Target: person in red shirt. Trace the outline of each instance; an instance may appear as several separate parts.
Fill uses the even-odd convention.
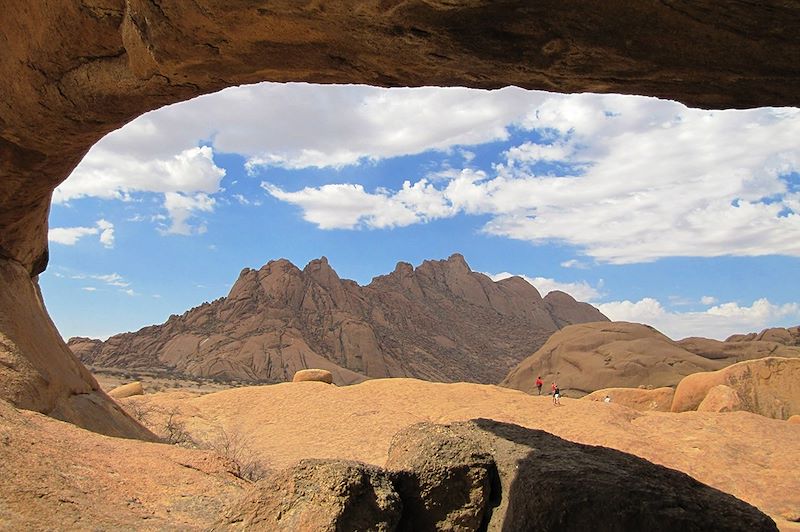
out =
[[[541,394],[543,383],[541,376],[538,376],[535,382],[537,390],[538,390],[538,395],[542,395]]]

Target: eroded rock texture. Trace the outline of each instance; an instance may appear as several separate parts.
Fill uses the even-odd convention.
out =
[[[385,85],[461,85],[486,88],[513,85],[567,92],[586,91],[634,93],[673,98],[695,106],[722,107],[798,104],[800,85],[799,5],[778,0],[725,2],[677,0],[650,2],[548,0],[532,3],[520,0],[451,2],[437,0],[316,2],[283,0],[267,3],[214,0],[107,0],[44,3],[25,0],[1,0],[0,5],[0,215],[0,258],[33,277],[47,266],[47,215],[51,193],[99,138],[147,110],[232,85],[266,80]],[[12,399],[16,390],[38,388],[48,372],[35,362],[12,366],[14,389],[0,388],[0,397]],[[78,377],[81,390],[94,387],[91,379],[72,370],[66,376],[58,374],[42,390],[63,402],[74,392],[68,383]],[[38,330],[50,339],[42,362],[50,368],[71,364],[51,323]],[[39,360],[31,345],[10,340],[6,349],[22,360]],[[11,323],[20,320],[13,308],[3,308]],[[4,279],[0,291],[14,289]],[[42,307],[36,320],[47,319]]]
[[[330,371],[336,384],[350,384],[372,377],[412,377],[438,381],[497,382],[529,352],[542,345],[553,332],[570,323],[608,321],[596,308],[557,291],[542,298],[537,289],[518,276],[496,282],[470,268],[462,256],[456,253],[446,260],[426,261],[416,268],[401,262],[392,273],[377,277],[365,287],[339,277],[324,257],[310,262],[303,270],[284,259],[269,262],[259,270],[244,269],[226,297],[171,317],[166,323],[143,328],[137,332],[116,335],[103,342],[79,338],[68,342],[83,362],[97,366],[134,369],[167,369],[194,376],[253,381],[290,381],[296,371],[315,367]]]

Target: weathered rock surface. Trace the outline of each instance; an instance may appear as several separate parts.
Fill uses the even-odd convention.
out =
[[[245,483],[234,476],[230,463],[211,452],[185,449],[175,446],[102,436],[30,411],[19,411],[0,399],[0,527],[4,530],[128,530],[203,529],[216,520],[221,509],[244,494]]]
[[[778,530],[774,522],[755,508],[721,491],[711,488],[684,474],[612,449],[572,443],[547,433],[493,420],[480,419],[469,423],[457,424],[453,428],[477,440],[483,448],[492,449],[502,490],[502,496],[492,513],[488,530],[541,530],[546,531],[575,530],[619,531],[632,530],[691,531],[722,530]]]
[[[742,401],[735,389],[725,385],[717,385],[709,389],[705,397],[697,408],[698,411],[715,412],[730,412],[739,410],[743,410],[742,405]]]
[[[101,433],[129,438],[154,439],[153,435],[135,421],[102,391],[93,377],[64,344],[54,325],[47,315],[36,283],[19,263],[0,259],[0,400],[5,400],[18,407],[38,411]]]
[[[186,393],[149,394],[122,400],[122,404],[155,407],[167,412],[174,411],[194,440],[205,441],[223,429],[230,434],[240,434],[269,468],[281,469],[308,457],[361,461],[385,467],[393,438],[399,431],[421,422],[449,423],[477,418],[488,418],[548,432],[570,441],[613,448],[683,472],[704,483],[749,502],[779,521],[783,530],[790,526],[781,515],[800,507],[800,477],[793,474],[800,459],[800,426],[743,411],[720,414],[704,412],[639,412],[615,403],[610,404],[565,398],[560,407],[552,405],[552,400],[501,387],[462,383],[446,384],[407,379],[374,379],[353,386],[335,387],[323,383],[283,384],[233,389],[197,397]]]
[[[372,377],[411,377],[442,381],[497,382],[532,349],[540,345],[561,326],[576,321],[595,321],[607,319],[595,308],[558,291],[543,298],[535,288],[519,277],[495,282],[483,274],[471,271],[462,255],[455,254],[445,261],[426,261],[416,268],[401,262],[391,274],[376,277],[367,287],[339,278],[324,257],[310,262],[302,271],[286,260],[271,261],[259,270],[244,269],[226,297],[197,307],[160,325],[146,327],[137,332],[117,335],[102,343],[82,338],[69,341],[83,362],[97,366],[120,368],[168,368],[187,375],[228,379],[275,382],[291,380],[296,371],[316,367],[332,373],[335,384],[350,384]]]
[[[389,448],[386,468],[397,472],[396,485],[403,501],[403,514],[400,523],[400,530],[479,530],[484,522],[488,522],[493,507],[499,500],[496,465],[490,452],[480,447],[472,436],[459,433],[446,426],[424,423],[406,428],[395,435]]]
[[[685,376],[699,372],[715,371],[740,361],[772,356],[787,357],[800,357],[800,348],[790,343],[780,343],[754,336],[750,339],[723,342],[702,338],[695,338],[673,341],[650,326],[624,322],[593,323],[568,326],[552,335],[542,347],[511,370],[501,385],[529,392],[533,390],[536,377],[541,374],[546,384],[557,380],[564,394],[578,397],[601,389],[623,387],[627,388],[676,386]]]
[[[273,472],[259,482],[245,498],[231,507],[213,529],[220,530],[237,529],[250,530],[308,531],[331,532],[364,530],[387,532],[396,530],[404,507],[387,471],[357,462],[312,460],[305,460],[297,465],[281,471]]]
[[[738,363],[718,371],[693,374],[681,380],[676,389],[671,410],[676,413],[697,409],[706,402],[705,410],[718,406],[726,410],[743,410],[778,419],[787,420],[791,415],[800,414],[800,359],[770,357]]]
[[[610,399],[610,402],[640,411],[654,411],[669,412],[671,408],[674,393],[674,389],[670,387],[663,387],[654,389],[626,388],[612,388],[602,389],[591,393],[581,398],[582,400],[597,401],[603,401],[607,395]]]
[[[294,382],[299,382],[310,381],[323,382],[329,384],[333,383],[333,377],[330,371],[318,369],[304,369],[296,372],[291,380]]]

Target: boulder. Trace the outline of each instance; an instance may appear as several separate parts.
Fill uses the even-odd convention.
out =
[[[635,388],[641,385],[657,387],[674,386],[685,376],[697,372],[718,369],[725,364],[692,353],[650,326],[625,322],[595,322],[567,326],[553,334],[541,348],[518,365],[506,376],[500,385],[528,392],[533,390],[536,377],[541,375],[547,386],[554,381],[558,382],[564,395],[578,398],[597,390],[613,387]]]
[[[544,432],[492,420],[480,419],[450,425],[450,431],[465,439],[472,439],[479,448],[489,449],[497,468],[498,478],[492,489],[500,489],[501,494],[491,493],[485,528],[490,531],[525,530],[557,531],[566,530],[618,531],[627,530],[672,531],[741,530],[777,530],[775,523],[756,508],[725,493],[700,483],[687,475],[616,450],[573,443]],[[442,441],[452,441],[453,435],[445,433]]]
[[[742,401],[735,389],[725,385],[718,385],[711,388],[708,392],[706,396],[697,408],[698,411],[717,412],[730,412],[742,409]]]
[[[213,529],[217,530],[238,529],[244,530],[255,529],[275,531],[308,531],[331,532],[365,530],[384,531],[394,531],[400,520],[402,504],[388,473],[378,468],[360,463],[338,460],[307,459],[290,468],[269,474],[263,479],[240,501],[227,510]]]
[[[738,409],[778,419],[788,419],[791,415],[800,414],[800,359],[794,358],[769,357],[737,363],[718,371],[698,373],[686,377],[677,386],[671,409],[674,413],[698,409],[713,388],[723,385],[735,391],[739,399]],[[708,407],[726,400],[723,396],[733,401],[731,393],[719,388],[709,401]]]
[[[788,423],[793,424],[799,424],[800,426],[800,414],[797,414],[790,416],[787,420]]]
[[[144,390],[141,382],[138,381],[122,385],[108,392],[109,396],[115,399],[120,399],[140,395],[144,395]]]
[[[640,411],[661,411],[666,412],[670,411],[674,393],[674,389],[670,387],[663,387],[652,389],[630,388],[609,388],[596,391],[583,397],[582,400],[597,401],[603,401],[607,395],[610,399],[613,404],[619,404]]]
[[[404,530],[478,530],[486,517],[491,497],[492,482],[496,476],[496,467],[490,453],[479,447],[473,439],[460,434],[446,426],[429,423],[423,423],[406,428],[395,435],[389,449],[386,468],[399,472],[396,484],[403,501],[403,515],[400,528]]]
[[[293,382],[313,381],[322,382],[330,384],[333,382],[333,377],[330,371],[319,369],[306,369],[295,372],[293,379]]]

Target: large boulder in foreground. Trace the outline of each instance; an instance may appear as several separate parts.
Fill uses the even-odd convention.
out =
[[[497,474],[494,460],[488,451],[481,448],[470,434],[461,434],[447,426],[423,423],[408,427],[394,436],[385,467],[398,472],[396,483],[403,500],[404,510],[400,529],[405,530],[478,530],[488,517],[495,499],[500,496],[495,481]]]
[[[613,449],[572,443],[545,432],[491,420],[478,420],[450,425],[455,432],[474,439],[483,449],[490,449],[497,466],[502,493],[497,507],[493,509],[487,530],[532,530],[551,531],[576,530],[611,531],[644,530],[654,531],[761,530],[777,530],[775,523],[756,508],[730,495],[700,483],[687,475]]]
[[[677,386],[671,410],[677,412],[699,409],[703,403],[707,403],[705,409],[712,409],[711,405],[720,404],[721,410],[742,410],[777,419],[788,419],[791,415],[800,414],[800,359],[792,358],[769,357],[761,359],[742,362],[714,372],[698,373],[684,378]],[[715,397],[708,398],[710,392]],[[720,385],[729,389],[718,388]]]

